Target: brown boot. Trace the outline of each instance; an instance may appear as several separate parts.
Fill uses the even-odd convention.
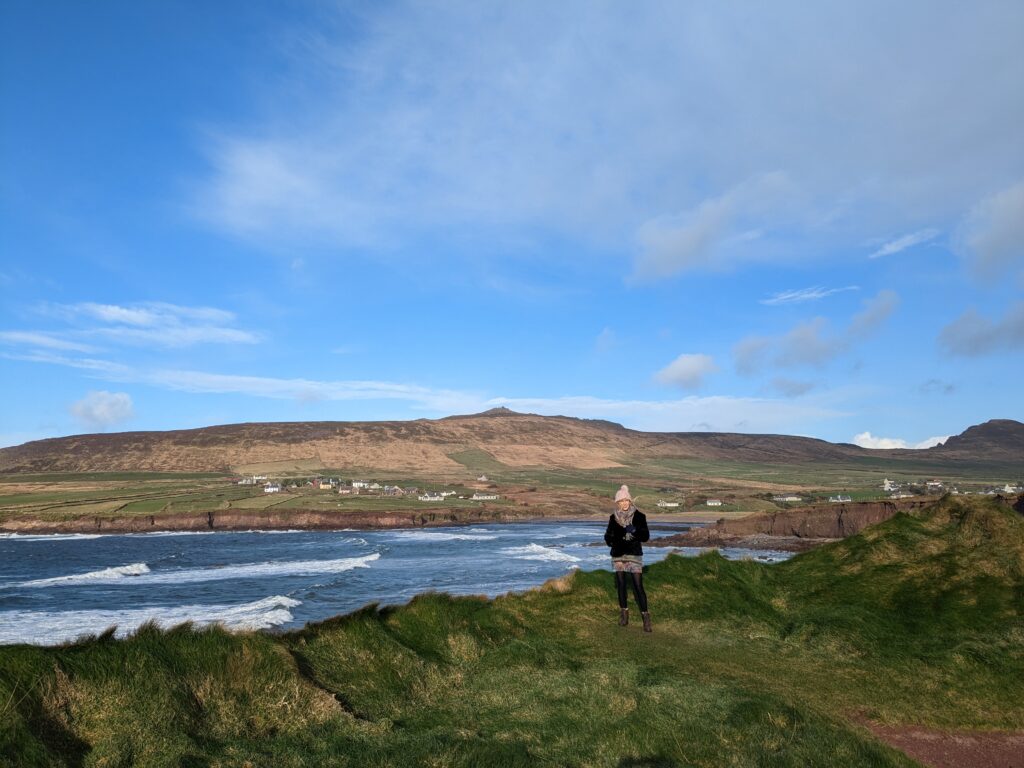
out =
[[[653,631],[649,612],[642,612],[643,630],[644,632],[649,633]]]
[[[629,613],[628,608],[620,608],[620,613],[619,626],[627,626],[629,621]]]

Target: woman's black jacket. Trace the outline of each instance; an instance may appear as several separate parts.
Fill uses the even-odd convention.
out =
[[[632,540],[626,540],[627,530],[619,525],[613,512],[610,516],[604,538],[605,542],[611,549],[611,557],[618,557],[624,555],[642,556],[643,552],[641,542],[649,541],[650,535],[645,515],[638,510],[633,513],[632,524],[635,528]]]

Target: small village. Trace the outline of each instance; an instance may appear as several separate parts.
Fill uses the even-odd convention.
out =
[[[338,477],[317,476],[306,478],[274,479],[265,475],[254,474],[233,478],[235,485],[261,488],[264,494],[293,493],[312,490],[326,492],[348,497],[363,496],[378,498],[386,497],[415,499],[421,502],[438,503],[454,498],[472,501],[498,501],[502,496],[488,490],[475,492],[469,494],[449,489],[438,490],[384,483],[373,480],[360,480],[354,479],[347,482]],[[481,475],[476,481],[483,483],[489,482],[486,475]]]

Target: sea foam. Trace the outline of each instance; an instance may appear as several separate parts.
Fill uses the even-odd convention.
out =
[[[530,544],[525,546],[505,548],[501,550],[502,554],[508,555],[518,559],[562,562],[569,563],[575,563],[580,561],[580,558],[555,548],[542,546],[537,544]]]
[[[130,579],[131,583],[162,584],[177,584],[241,578],[250,578],[331,573],[339,573],[358,568],[367,567],[381,556],[378,552],[360,557],[326,560],[284,561],[239,564],[201,568],[173,569],[152,571],[145,563],[141,563],[78,574],[29,581],[9,586],[26,587],[42,587],[89,584],[120,584]]]
[[[454,533],[438,531],[395,531],[391,534],[397,538],[402,540],[409,541],[430,542],[463,540],[469,541],[479,540],[478,541],[497,539],[497,535],[484,533]]]
[[[290,610],[302,602],[285,596],[276,595],[249,603],[230,605],[186,605],[182,606],[138,608],[119,610],[88,610],[55,612],[33,611],[12,611],[0,613],[0,643],[26,643],[42,645],[71,641],[85,634],[96,634],[113,625],[117,626],[116,636],[123,637],[150,620],[165,628],[190,621],[199,626],[218,623],[230,629],[263,629],[288,623],[294,619]]]

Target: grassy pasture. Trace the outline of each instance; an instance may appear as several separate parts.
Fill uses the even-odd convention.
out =
[[[916,765],[856,724],[861,720],[945,728],[1024,729],[1024,518],[991,500],[946,500],[912,516],[901,514],[848,539],[775,565],[725,560],[713,552],[697,558],[672,557],[647,569],[655,634],[617,627],[611,576],[605,571],[575,572],[540,589],[493,599],[424,595],[403,608],[366,609],[282,635],[147,627],[123,642],[107,635],[56,649],[8,645],[0,655],[0,764],[14,766],[106,765],[399,766],[908,766]]]

